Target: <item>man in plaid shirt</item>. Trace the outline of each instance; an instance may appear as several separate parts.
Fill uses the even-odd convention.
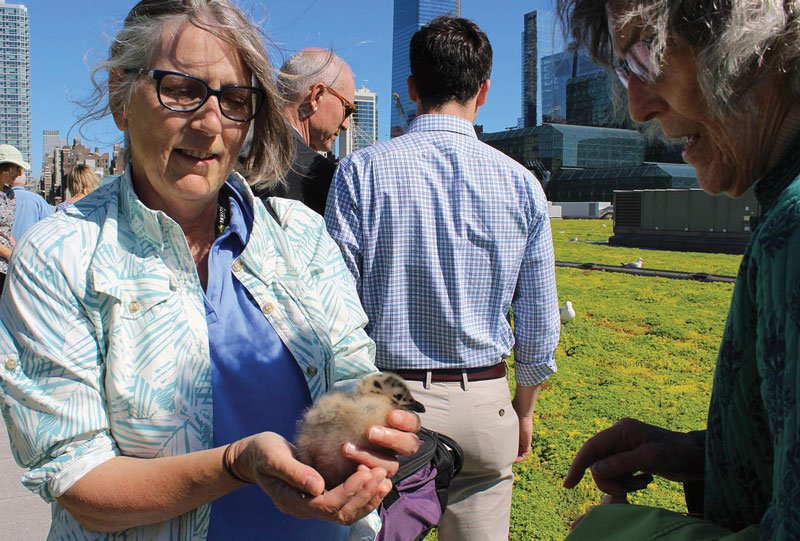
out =
[[[556,370],[554,356],[560,329],[551,234],[545,196],[536,178],[522,166],[478,140],[472,124],[489,91],[492,51],[486,35],[473,23],[462,18],[440,17],[418,31],[410,42],[409,96],[417,103],[417,114],[405,135],[348,155],[337,168],[324,215],[330,234],[340,246],[370,320],[366,330],[376,343],[376,366],[393,371],[408,379],[412,393],[428,410],[420,416],[425,427],[450,435],[464,448],[465,466],[450,487],[450,502],[438,530],[441,541],[488,541],[508,539],[512,483],[512,464],[527,457],[531,448],[533,410],[543,381]],[[512,403],[507,380],[505,359],[514,349],[517,389]],[[507,316],[511,307],[514,315],[513,331]]]

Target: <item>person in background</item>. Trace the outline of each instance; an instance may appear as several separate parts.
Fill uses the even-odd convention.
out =
[[[0,295],[4,289],[4,284],[6,280],[8,265],[15,242],[13,230],[17,202],[15,192],[12,188],[12,183],[26,171],[30,169],[30,164],[24,160],[22,154],[16,147],[6,144],[0,144]]]
[[[610,504],[594,508],[576,525],[570,540],[636,539],[769,540],[800,540],[800,269],[800,1],[721,0],[558,0],[558,9],[578,46],[584,46],[595,60],[616,71],[632,120],[641,123],[655,121],[668,139],[682,142],[684,160],[696,169],[699,183],[707,193],[737,197],[753,188],[762,213],[741,262],[717,360],[706,426],[702,430],[679,432],[631,419],[622,420],[586,441],[574,458],[563,484],[574,488],[588,469]],[[684,483],[690,510],[700,519],[656,508],[625,505],[627,493],[645,488],[655,475]]]
[[[96,189],[99,184],[99,180],[93,169],[85,164],[76,164],[66,177],[66,184],[71,196],[57,206],[55,210],[63,210],[81,199]]]
[[[297,202],[273,197],[274,219],[235,169],[245,137],[252,128],[254,138],[242,165],[249,178],[278,178],[291,158],[291,138],[281,112],[260,30],[229,0],[142,0],[131,9],[98,70],[108,74],[107,85],[98,82],[93,102],[110,113],[125,136],[125,172],[73,206],[34,225],[17,247],[9,270],[7,294],[0,300],[0,354],[5,361],[0,368],[1,402],[14,456],[25,469],[23,484],[52,504],[51,539],[229,540],[270,538],[293,541],[371,539],[380,525],[375,508],[392,487],[389,478],[397,469],[396,453],[414,453],[418,447],[419,418],[400,409],[389,413],[389,426],[370,429],[369,440],[386,451],[386,455],[344,444],[342,452],[359,463],[359,469],[342,484],[324,492],[321,474],[296,460],[291,443],[301,413],[327,390],[373,372],[373,343],[363,331],[366,319],[339,251],[326,232],[323,219]],[[86,117],[101,117],[95,108]]]
[[[417,115],[405,135],[348,155],[337,167],[325,215],[329,232],[341,248],[370,321],[365,329],[376,342],[376,365],[408,379],[413,396],[424,405],[423,426],[454,438],[464,449],[464,468],[450,485],[448,505],[438,529],[442,541],[496,541],[508,539],[513,476],[512,464],[530,453],[534,407],[543,382],[556,370],[554,355],[560,332],[553,248],[546,200],[538,180],[520,164],[478,140],[472,124],[489,91],[493,51],[487,37],[471,20],[441,17],[422,28],[411,38],[409,96],[417,103]],[[516,391],[512,404],[506,376],[505,358],[515,351]],[[512,305],[515,324],[513,329],[506,317]]]
[[[12,231],[14,239],[20,239],[25,232],[35,223],[48,216],[53,213],[53,209],[41,196],[26,189],[26,180],[23,173],[14,180],[12,188],[14,191],[16,202],[15,216]]]
[[[355,109],[353,102],[355,89],[353,75],[347,64],[330,50],[312,48],[302,50],[287,59],[278,73],[277,84],[278,91],[284,102],[283,111],[286,120],[291,127],[295,141],[295,152],[291,166],[280,183],[269,189],[259,191],[256,186],[256,196],[277,196],[300,200],[320,215],[324,214],[329,189],[336,163],[320,153],[329,153],[340,131],[348,129],[350,117]]]

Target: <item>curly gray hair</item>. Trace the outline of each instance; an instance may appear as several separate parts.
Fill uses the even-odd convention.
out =
[[[698,81],[712,115],[719,118],[744,112],[752,105],[750,90],[766,76],[776,73],[785,74],[787,99],[796,100],[800,94],[800,0],[616,0],[614,7],[617,21],[621,26],[635,19],[653,36],[651,51],[655,63],[662,60],[669,38],[678,37],[699,51],[697,61]],[[606,9],[607,0],[557,0],[557,10],[563,25],[568,27],[576,45],[584,47],[600,65],[611,66],[613,58]]]
[[[130,101],[137,84],[138,76],[125,70],[151,66],[163,33],[169,30],[175,31],[183,24],[190,24],[208,31],[237,49],[244,63],[251,72],[254,84],[264,92],[263,104],[251,124],[252,140],[247,153],[240,161],[241,172],[249,179],[272,179],[265,183],[277,182],[289,165],[293,154],[293,138],[282,116],[281,105],[272,76],[273,69],[264,46],[260,30],[229,0],[141,0],[129,11],[122,28],[113,40],[108,58],[97,65],[92,72],[94,93],[86,105],[87,111],[82,120],[95,120],[109,115],[112,111],[125,110]],[[125,162],[130,158],[130,141],[127,132],[125,138]]]

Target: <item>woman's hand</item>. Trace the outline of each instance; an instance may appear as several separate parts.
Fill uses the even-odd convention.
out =
[[[368,432],[368,438],[371,443],[402,455],[414,454],[418,449],[420,441],[417,435],[421,427],[421,422],[419,416],[406,410],[396,409],[389,413],[387,420],[389,427],[377,426],[371,427]],[[345,457],[369,468],[382,468],[388,473],[388,477],[394,476],[400,466],[396,457],[360,447],[352,443],[348,443],[343,446],[343,452]]]
[[[376,508],[392,487],[384,468],[369,468],[363,465],[341,485],[324,493],[324,480],[316,470],[298,461],[294,455],[294,447],[277,433],[265,432],[231,443],[231,466],[235,473],[242,478],[257,483],[271,498],[280,511],[301,518],[319,518],[343,524],[351,524]]]
[[[670,431],[632,419],[626,418],[587,440],[575,456],[564,481],[564,487],[571,488],[576,486],[583,476],[586,469],[590,468],[595,483],[599,489],[620,501],[628,492],[643,489],[652,481],[654,474],[675,481],[686,481],[702,479],[705,453],[703,438],[696,433],[684,433]]]
[[[387,471],[381,468],[370,468],[359,464],[357,471],[342,484],[315,497],[311,497],[287,484],[277,477],[265,477],[259,481],[259,485],[272,498],[273,502],[281,512],[303,518],[319,518],[342,524],[351,524],[368,514],[377,507],[392,488],[392,483],[387,477]]]

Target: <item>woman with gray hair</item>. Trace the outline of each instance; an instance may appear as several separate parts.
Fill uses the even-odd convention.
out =
[[[16,461],[27,469],[22,482],[53,505],[50,539],[273,539],[290,540],[366,538],[377,529],[375,508],[392,486],[388,478],[397,470],[397,459],[345,444],[341,452],[361,465],[344,483],[325,492],[322,476],[296,459],[291,441],[302,411],[333,386],[375,371],[372,361],[374,346],[362,329],[367,322],[339,251],[327,234],[322,219],[298,203],[274,198],[265,207],[234,168],[242,143],[252,129],[252,144],[242,163],[250,178],[278,178],[291,156],[291,140],[281,115],[269,63],[258,29],[228,0],[142,0],[130,11],[101,70],[108,73],[107,85],[98,82],[93,118],[109,112],[124,133],[128,161],[125,173],[69,207],[34,226],[17,247],[0,307],[0,354],[5,359],[0,376],[3,412]],[[399,409],[388,417],[393,427],[370,431],[370,441],[394,454],[416,451],[419,418]]]
[[[800,370],[800,61],[800,0],[558,0],[558,7],[576,42],[589,50],[595,60],[614,69],[625,92],[630,115],[635,122],[655,121],[668,138],[683,142],[683,158],[697,170],[698,181],[706,192],[736,197],[753,187],[762,211],[740,268],[718,358],[706,429],[687,433],[670,431],[627,418],[589,439],[577,453],[563,484],[573,488],[588,469],[610,503],[624,503],[628,492],[645,488],[655,475],[686,483],[687,503],[702,519],[646,507],[607,505],[593,509],[578,524],[569,539],[759,539],[800,540]]]

